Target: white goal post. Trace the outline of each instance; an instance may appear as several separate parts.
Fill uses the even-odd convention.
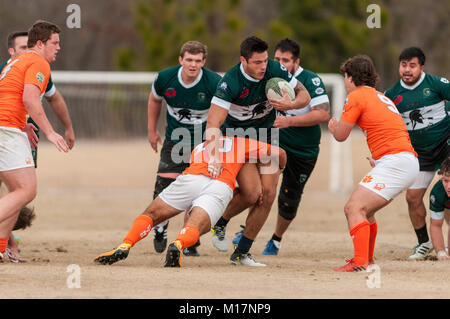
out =
[[[123,84],[132,85],[137,84],[150,86],[155,80],[157,72],[126,72],[104,71],[100,72],[96,71],[52,71],[52,79],[56,86],[60,83],[65,85],[76,84]],[[339,143],[330,137],[330,147],[329,170],[330,174],[328,187],[329,191],[336,194],[348,192],[353,186],[353,175],[350,137],[343,143]],[[318,74],[322,79],[328,91],[331,104],[332,116],[339,119],[342,112],[342,108],[344,104],[346,93],[342,76],[338,74],[333,74],[326,73],[322,74]],[[165,119],[164,115],[159,118]]]

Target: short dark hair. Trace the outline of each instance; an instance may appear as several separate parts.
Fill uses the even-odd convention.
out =
[[[447,157],[442,163],[440,168],[438,172],[439,176],[440,175],[450,176],[450,157]]]
[[[408,61],[415,57],[417,57],[419,61],[419,64],[423,66],[425,63],[426,58],[424,53],[420,48],[416,47],[411,47],[404,49],[399,56],[399,61],[406,60]]]
[[[26,31],[15,31],[17,32],[10,33],[7,38],[7,48],[14,48],[15,43],[14,43],[16,38],[19,37],[24,36],[28,36],[28,32]]]
[[[28,40],[27,44],[28,48],[34,47],[39,40],[44,43],[49,40],[52,34],[61,32],[60,28],[55,24],[42,20],[37,20],[33,25],[28,31]]]
[[[366,85],[371,87],[375,87],[379,79],[377,72],[373,63],[369,56],[365,55],[357,55],[348,59],[341,65],[340,70],[341,74],[347,74],[348,76],[352,76],[352,79],[355,85],[358,86]]]
[[[252,36],[247,38],[241,43],[240,50],[240,55],[242,56],[248,61],[255,52],[258,53],[262,53],[268,50],[268,44],[263,40],[255,36]]]
[[[275,47],[275,53],[278,49],[282,52],[288,52],[292,53],[294,61],[300,57],[300,48],[301,48],[299,43],[289,38],[284,38],[277,43]]]

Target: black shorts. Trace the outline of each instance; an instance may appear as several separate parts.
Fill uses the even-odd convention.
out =
[[[441,140],[439,144],[435,148],[427,150],[421,150],[415,149],[417,153],[420,167],[420,171],[435,171],[439,168],[441,164],[450,154],[450,134],[447,134],[447,136]]]
[[[186,146],[182,147],[181,144],[177,145],[178,144],[165,138],[161,151],[160,160],[157,173],[181,173],[189,166],[190,162],[190,156],[194,146]],[[176,149],[173,155],[172,151],[176,145]]]
[[[280,189],[280,193],[283,192],[285,196],[295,198],[301,196],[302,193],[307,181],[309,178],[314,168],[317,161],[317,157],[309,158],[303,158],[295,155],[289,152],[286,152],[287,156],[287,162],[285,168],[283,172],[283,176],[281,185]]]

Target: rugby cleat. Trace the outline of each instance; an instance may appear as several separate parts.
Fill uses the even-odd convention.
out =
[[[370,264],[366,263],[362,265],[357,265],[352,258],[351,260],[347,260],[347,264],[344,265],[339,267],[333,268],[333,271],[338,272],[355,272],[366,271],[369,265]]]
[[[166,248],[167,244],[167,233],[168,223],[162,227],[155,227],[154,230],[155,231],[154,236],[154,241],[153,239],[154,247],[155,251],[159,253],[163,253]]]
[[[236,251],[231,255],[230,259],[232,264],[237,265],[249,266],[254,267],[265,267],[266,265],[255,261],[253,256],[249,253],[241,253],[237,251]]]
[[[417,260],[421,259],[425,257],[434,250],[431,240],[430,240],[426,242],[421,244],[416,245],[414,248],[413,254],[408,257],[409,260]]]
[[[245,229],[245,226],[244,225],[240,225],[241,228],[243,228],[239,231],[235,233],[235,237],[232,241],[232,242],[234,245],[238,245],[240,240],[241,240],[242,237]]]
[[[131,246],[130,244],[122,243],[122,244],[117,247],[117,248],[113,250],[100,255],[96,257],[94,261],[104,265],[108,264],[110,265],[120,260],[127,258]]]
[[[167,249],[166,258],[165,262],[164,267],[181,267],[181,245],[179,241],[175,241],[175,242],[170,244]]]
[[[278,251],[281,247],[281,242],[277,241],[271,239],[271,240],[268,241],[265,248],[262,253],[264,255],[277,255],[278,253]]]
[[[196,243],[192,246],[184,248],[182,251],[185,256],[193,256],[195,257],[200,256],[200,255],[197,250],[197,247],[200,246],[200,240],[198,240],[197,243]]]
[[[225,237],[226,231],[225,232],[226,226],[220,226],[214,225],[211,229],[212,240],[213,244],[218,250],[222,252],[226,252],[228,249],[228,243]]]

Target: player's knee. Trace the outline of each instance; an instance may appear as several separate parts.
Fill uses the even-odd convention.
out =
[[[154,199],[167,187],[174,181],[176,180],[172,178],[162,177],[158,175],[156,179],[153,198]]]
[[[264,189],[262,193],[263,199],[263,203],[266,204],[271,205],[274,201],[276,197],[276,189]]]
[[[278,198],[278,211],[280,216],[287,220],[293,220],[296,216],[298,208],[301,198],[301,194],[294,198],[287,197],[285,194],[281,193]]]
[[[407,192],[405,197],[408,205],[410,207],[415,207],[419,206],[423,204],[423,198],[417,194],[413,192]]]

